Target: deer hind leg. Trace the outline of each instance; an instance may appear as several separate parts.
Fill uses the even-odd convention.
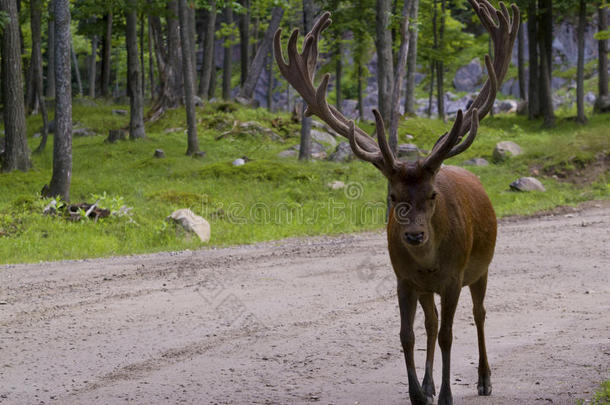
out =
[[[448,288],[441,294],[441,322],[438,340],[442,356],[442,379],[438,403],[440,405],[453,405],[450,383],[451,384],[450,378],[451,350],[453,336],[452,329],[454,317],[461,289],[461,283]]]
[[[422,385],[423,390],[430,402],[436,393],[433,378],[433,368],[435,348],[438,334],[438,314],[434,300],[434,294],[430,293],[431,294],[422,294],[419,298],[420,303],[425,315],[425,325],[427,336],[427,353],[426,358],[425,373]]]
[[[407,371],[409,387],[409,394],[412,405],[427,405],[431,403],[423,392],[418,380],[414,360],[414,344],[415,340],[413,326],[418,298],[417,294],[400,280],[398,282],[398,296],[401,320],[400,338],[403,349]]]
[[[483,276],[473,284],[469,286],[473,303],[473,313],[477,331],[479,357],[478,376],[478,395],[491,395],[492,389],[490,378],[491,373],[487,357],[484,330],[484,326],[486,311],[484,305],[484,299],[486,291],[487,279],[487,271]]]

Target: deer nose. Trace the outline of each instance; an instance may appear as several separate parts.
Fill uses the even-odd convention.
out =
[[[414,245],[418,245],[422,243],[424,239],[424,234],[423,232],[415,233],[407,233],[409,232],[405,233],[405,239],[409,244]]]

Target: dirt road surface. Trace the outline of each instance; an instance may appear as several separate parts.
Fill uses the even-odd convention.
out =
[[[399,319],[392,276],[383,232],[347,236],[297,239],[241,247],[105,259],[0,267],[0,403],[8,404],[409,404],[406,374],[399,341]],[[487,299],[487,341],[492,373],[493,393],[491,397],[476,396],[477,362],[476,336],[468,290],[464,289],[455,320],[452,359],[452,386],[455,404],[573,404],[580,398],[590,398],[600,382],[610,377],[610,206],[603,204],[583,211],[540,218],[501,222],[495,259],[491,268]],[[419,307],[416,322],[416,355],[420,379],[423,375],[425,336],[421,311]],[[434,367],[437,392],[440,381],[440,354]]]

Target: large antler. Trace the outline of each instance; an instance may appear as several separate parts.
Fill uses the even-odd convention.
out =
[[[476,137],[479,121],[487,115],[493,106],[499,86],[502,82],[507,72],[510,62],[514,42],[518,32],[520,20],[518,7],[512,3],[511,7],[513,11],[512,20],[508,10],[504,3],[500,2],[500,11],[486,0],[468,0],[474,9],[483,25],[489,33],[493,43],[494,53],[493,63],[489,55],[484,58],[489,77],[478,95],[465,113],[459,110],[454,124],[450,132],[445,134],[437,141],[428,157],[424,160],[424,166],[434,171],[438,169],[443,161],[464,151],[471,145]],[[465,140],[461,142],[466,132],[470,132]]]
[[[289,59],[287,64],[284,58],[281,46],[281,29],[277,30],[274,37],[274,54],[281,73],[303,98],[307,104],[306,116],[316,115],[320,118],[339,134],[349,139],[354,154],[363,160],[371,162],[387,175],[394,171],[397,166],[396,160],[387,143],[383,121],[378,111],[374,109],[379,147],[375,142],[366,132],[356,126],[353,121],[349,120],[335,108],[327,103],[326,94],[330,74],[324,75],[319,86],[315,88],[313,83],[318,53],[318,42],[320,33],[331,24],[330,13],[326,11],[317,21],[312,29],[305,37],[302,52],[298,53],[297,46],[299,30],[295,29],[290,36],[287,49]]]

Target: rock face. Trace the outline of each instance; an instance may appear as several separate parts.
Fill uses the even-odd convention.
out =
[[[199,237],[202,242],[206,243],[210,240],[211,234],[211,228],[209,223],[203,218],[195,214],[189,209],[180,209],[173,212],[168,218],[168,220],[172,220],[181,226],[185,231],[195,233]]]
[[[495,147],[493,153],[493,157],[494,161],[500,162],[505,160],[513,156],[517,156],[522,154],[523,152],[520,146],[515,143],[511,141],[500,141]]]
[[[532,191],[540,191],[544,192],[546,190],[542,183],[537,179],[533,177],[523,177],[518,179],[510,184],[510,189],[513,191],[527,192]]]
[[[463,164],[463,165],[470,166],[487,166],[490,164],[489,163],[486,159],[478,157],[464,161]]]
[[[336,162],[348,162],[354,159],[355,157],[351,148],[348,142],[340,142],[335,149],[335,151],[331,153],[328,160]]]
[[[409,161],[413,160],[417,160],[421,156],[419,148],[414,144],[402,144],[398,145],[398,159]]]
[[[457,91],[466,91],[470,92],[475,90],[478,88],[482,78],[483,70],[480,63],[477,59],[473,59],[469,64],[465,66],[458,69],[454,78],[453,82],[454,86]]]
[[[328,144],[334,147],[335,146],[337,145],[337,141],[335,140],[334,136],[327,132],[320,131],[315,129],[311,129],[311,138],[315,141]]]

